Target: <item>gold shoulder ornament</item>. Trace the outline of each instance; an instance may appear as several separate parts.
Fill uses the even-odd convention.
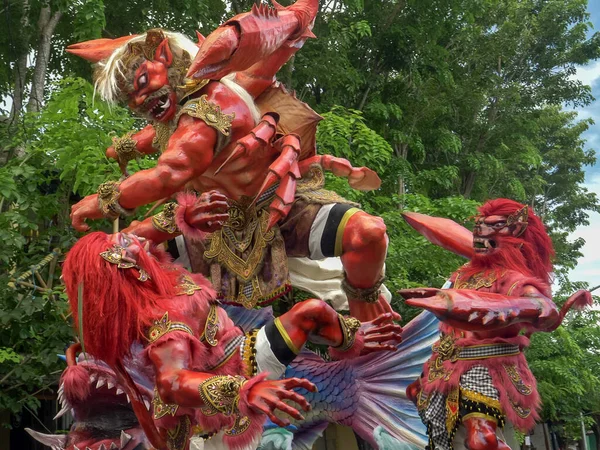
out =
[[[225,136],[229,136],[231,125],[235,117],[235,113],[229,114],[224,114],[221,110],[220,106],[207,100],[207,95],[202,95],[201,97],[190,100],[182,107],[175,121],[176,123],[182,114],[186,114],[192,117],[201,119],[209,126],[214,128]]]

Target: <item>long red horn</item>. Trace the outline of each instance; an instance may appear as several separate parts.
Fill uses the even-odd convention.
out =
[[[130,40],[136,37],[138,35],[131,35],[113,39],[102,38],[69,45],[66,50],[68,52],[94,63],[107,59],[113,52],[115,50],[123,45]]]

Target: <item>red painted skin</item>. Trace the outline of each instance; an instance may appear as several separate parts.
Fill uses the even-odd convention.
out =
[[[94,233],[81,239],[67,256],[64,270],[65,281],[72,309],[76,310],[78,302],[77,288],[86,281],[86,301],[82,327],[87,351],[95,357],[103,360],[113,367],[121,384],[130,388],[129,394],[135,413],[148,437],[156,448],[164,448],[164,435],[156,426],[143,404],[137,397],[121,364],[123,358],[133,342],[142,339],[136,329],[156,314],[155,310],[177,310],[182,307],[181,297],[166,298],[155,289],[141,292],[146,285],[140,286],[137,272],[129,269],[119,269],[108,263],[98,264],[99,250],[117,244],[123,248],[122,260],[141,266],[151,274],[153,286],[169,286],[186,272],[174,265],[163,266],[151,255],[149,241],[121,232],[110,237],[101,233]],[[188,369],[193,365],[192,348],[188,340],[179,338],[157,342],[148,348],[148,355],[155,372],[157,388],[163,401],[185,407],[198,408],[204,405],[198,393],[198,386],[215,374]],[[307,341],[337,347],[345,341],[337,313],[322,300],[312,299],[297,304],[279,319],[296,348],[302,348]],[[295,388],[316,389],[313,384],[304,379],[293,378],[289,379],[258,381],[248,389],[248,404],[255,412],[265,414],[275,423],[286,427],[290,422],[273,414],[279,410],[301,421],[303,415],[295,408],[282,402],[289,399],[305,410],[311,408],[305,398],[291,390]],[[363,354],[378,351],[394,351],[401,340],[401,327],[393,323],[391,314],[383,314],[373,321],[362,325],[360,340]],[[189,323],[199,323],[202,330],[206,321],[206,307],[189,305],[184,311],[193,316]],[[227,334],[234,325],[230,320],[220,320],[220,333]],[[108,342],[104,337],[110,334],[115,323],[123,334]],[[100,311],[116,311],[111,320],[97,321],[93,317],[101,317]],[[74,346],[66,353],[70,365],[74,365],[74,356],[80,347]],[[210,296],[211,288],[204,279],[203,296]],[[144,295],[147,306],[141,307],[135,295]],[[101,278],[102,287],[92,285]],[[123,302],[130,303],[130,308],[123,308]],[[127,323],[128,330],[121,327],[120,323]],[[120,308],[115,308],[114,302],[120,302]],[[133,291],[128,285],[138,286]],[[202,297],[206,303],[209,298]]]
[[[325,155],[310,157],[303,161],[298,161],[300,143],[295,135],[288,135],[273,142],[275,135],[274,116],[266,115],[255,129],[251,111],[239,97],[222,84],[211,82],[191,97],[207,94],[208,100],[219,105],[224,114],[236,114],[230,132],[230,143],[216,155],[217,132],[203,121],[186,115],[182,116],[155,168],[136,173],[121,183],[119,204],[127,210],[167,198],[187,187],[200,192],[217,191],[234,200],[239,200],[242,196],[257,197],[273,184],[280,182],[271,208],[270,226],[285,216],[293,203],[297,178],[314,162],[338,176],[347,177],[351,186],[360,189],[376,189],[381,182],[374,172],[364,167],[355,168],[346,160]],[[255,98],[273,83],[275,73],[312,34],[310,29],[319,4],[314,0],[301,0],[287,9],[277,6],[278,15],[271,12],[248,13],[237,16],[209,35],[202,44],[188,76],[216,79],[237,69],[236,81]],[[349,220],[343,235],[341,258],[348,282],[356,288],[371,288],[382,275],[388,240],[385,225],[381,219],[359,212]],[[146,61],[136,70],[133,90],[127,93],[130,107],[136,113],[151,120],[166,123],[176,114],[177,102],[175,91],[168,83],[167,72],[173,58],[166,38],[157,49],[153,61]],[[86,219],[102,218],[96,195],[90,195],[72,207],[71,217],[73,226],[79,231],[87,231]],[[363,321],[373,320],[383,312],[392,312],[388,303],[382,297],[376,304],[367,304],[352,297],[349,301],[351,314]],[[68,51],[91,60],[109,55],[109,45],[102,41],[99,53],[87,43],[71,45]],[[128,230],[157,242],[163,241],[168,236],[153,229],[148,221],[134,223]],[[152,153],[153,132],[146,128],[132,136],[142,153]],[[220,206],[214,206],[216,216],[197,225],[200,230],[210,232],[225,220]],[[157,115],[152,112],[158,101],[151,95],[166,87],[171,105]],[[107,151],[107,157],[117,157],[111,146]]]
[[[530,334],[535,331],[551,331],[559,325],[565,313],[560,313],[550,298],[539,289],[537,285],[524,285],[522,298],[466,289],[411,289],[399,291],[409,305],[429,310],[442,321],[446,332],[456,329],[465,339],[514,338],[523,332]],[[490,265],[494,260],[503,261],[503,254],[512,250],[518,252],[520,239],[526,225],[520,222],[509,224],[507,215],[488,215],[478,217],[472,235],[472,256],[478,267],[498,269],[498,264]],[[447,219],[432,218],[419,214],[409,213],[406,221],[434,243],[464,256],[468,255],[465,229],[456,224],[448,229]],[[497,422],[483,417],[468,417],[463,422],[466,429],[466,446],[471,450],[504,450],[509,448],[504,442],[496,437]],[[407,388],[407,395],[416,404],[422,381],[418,379]],[[550,266],[549,257],[538,270],[544,277],[540,279],[542,285],[549,278],[545,269]],[[522,269],[523,275],[531,277],[537,274],[525,265]],[[553,253],[550,246],[546,255]]]

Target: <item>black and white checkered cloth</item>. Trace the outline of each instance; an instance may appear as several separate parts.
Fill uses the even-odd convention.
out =
[[[501,344],[485,345],[481,346],[465,347],[460,351],[458,358],[461,359],[477,359],[502,356],[515,355],[520,353],[520,349],[518,345],[502,343]]]
[[[451,444],[446,426],[446,396],[439,392],[433,392],[430,397],[427,407],[418,413],[426,427],[427,425],[430,442],[433,446],[430,450],[452,450],[452,444]],[[460,376],[460,388],[466,390],[478,393],[495,400],[499,400],[499,393],[492,383],[492,379],[487,368],[481,365],[476,365]]]
[[[499,400],[499,395],[498,390],[493,386],[492,379],[487,368],[480,365],[475,365],[460,377],[460,385],[461,389],[473,391],[495,400]]]
[[[450,450],[451,448],[449,437],[446,427],[446,396],[439,392],[433,392],[430,397],[427,408],[419,412],[423,423],[427,426],[430,440],[430,443],[435,447],[428,450]]]
[[[237,336],[233,338],[225,345],[224,349],[224,353],[223,357],[216,362],[213,367],[207,369],[210,371],[224,363],[235,351],[237,351],[241,344],[243,344],[245,338],[244,334],[240,336]]]

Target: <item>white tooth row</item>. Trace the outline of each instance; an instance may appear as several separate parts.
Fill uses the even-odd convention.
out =
[[[115,380],[111,378],[98,377],[97,373],[93,373],[90,377],[90,384],[96,383],[95,388],[98,389],[106,385],[108,389],[116,388],[116,394],[118,395],[125,394],[128,403],[132,402],[131,401],[128,395],[121,388],[116,386]],[[54,418],[55,420],[61,417],[72,409],[71,406],[64,397],[64,383],[61,383],[58,390],[58,400],[61,406],[61,409]],[[152,404],[146,399],[142,399],[147,410],[150,410]]]

